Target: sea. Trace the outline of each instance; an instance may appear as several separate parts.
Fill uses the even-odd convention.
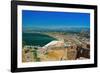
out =
[[[24,33],[26,32],[22,33],[22,41],[23,43],[21,44],[27,45],[36,46],[40,46],[41,47],[45,45],[54,40],[55,40],[57,39],[50,36],[40,33]]]

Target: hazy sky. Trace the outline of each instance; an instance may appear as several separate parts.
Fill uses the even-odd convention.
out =
[[[82,13],[68,12],[52,12],[48,11],[50,12],[46,11],[35,11],[23,10],[22,13],[22,23],[23,27],[29,27],[27,28],[32,27],[36,28],[34,27],[42,28],[56,28],[71,27],[90,27],[90,14],[86,13]]]

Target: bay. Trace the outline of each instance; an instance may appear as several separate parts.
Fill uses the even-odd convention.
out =
[[[25,31],[22,35],[22,44],[24,45],[37,46],[41,46],[41,47],[47,44],[53,40],[57,40],[56,39],[50,36],[40,33],[25,33]]]

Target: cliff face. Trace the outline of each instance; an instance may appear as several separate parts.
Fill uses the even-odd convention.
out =
[[[30,49],[27,49],[23,48],[23,54],[22,52],[23,60],[22,58],[23,62],[34,62],[41,61],[39,62],[44,61],[54,61],[69,60],[84,59],[89,59],[90,57],[90,49],[89,44],[84,44],[80,46],[76,45],[77,44],[69,43],[67,41],[67,43],[63,41],[53,41],[51,42],[46,45],[42,47],[36,47],[38,48],[35,47],[34,49],[34,47]]]

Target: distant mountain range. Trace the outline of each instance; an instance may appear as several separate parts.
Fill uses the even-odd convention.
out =
[[[45,28],[33,27],[35,28],[32,27],[30,28],[23,28],[23,32],[74,32],[72,31],[77,32],[81,32],[82,31],[86,32],[90,32],[90,28],[86,27],[65,27],[61,28],[63,27],[57,28],[47,28],[43,27]]]

